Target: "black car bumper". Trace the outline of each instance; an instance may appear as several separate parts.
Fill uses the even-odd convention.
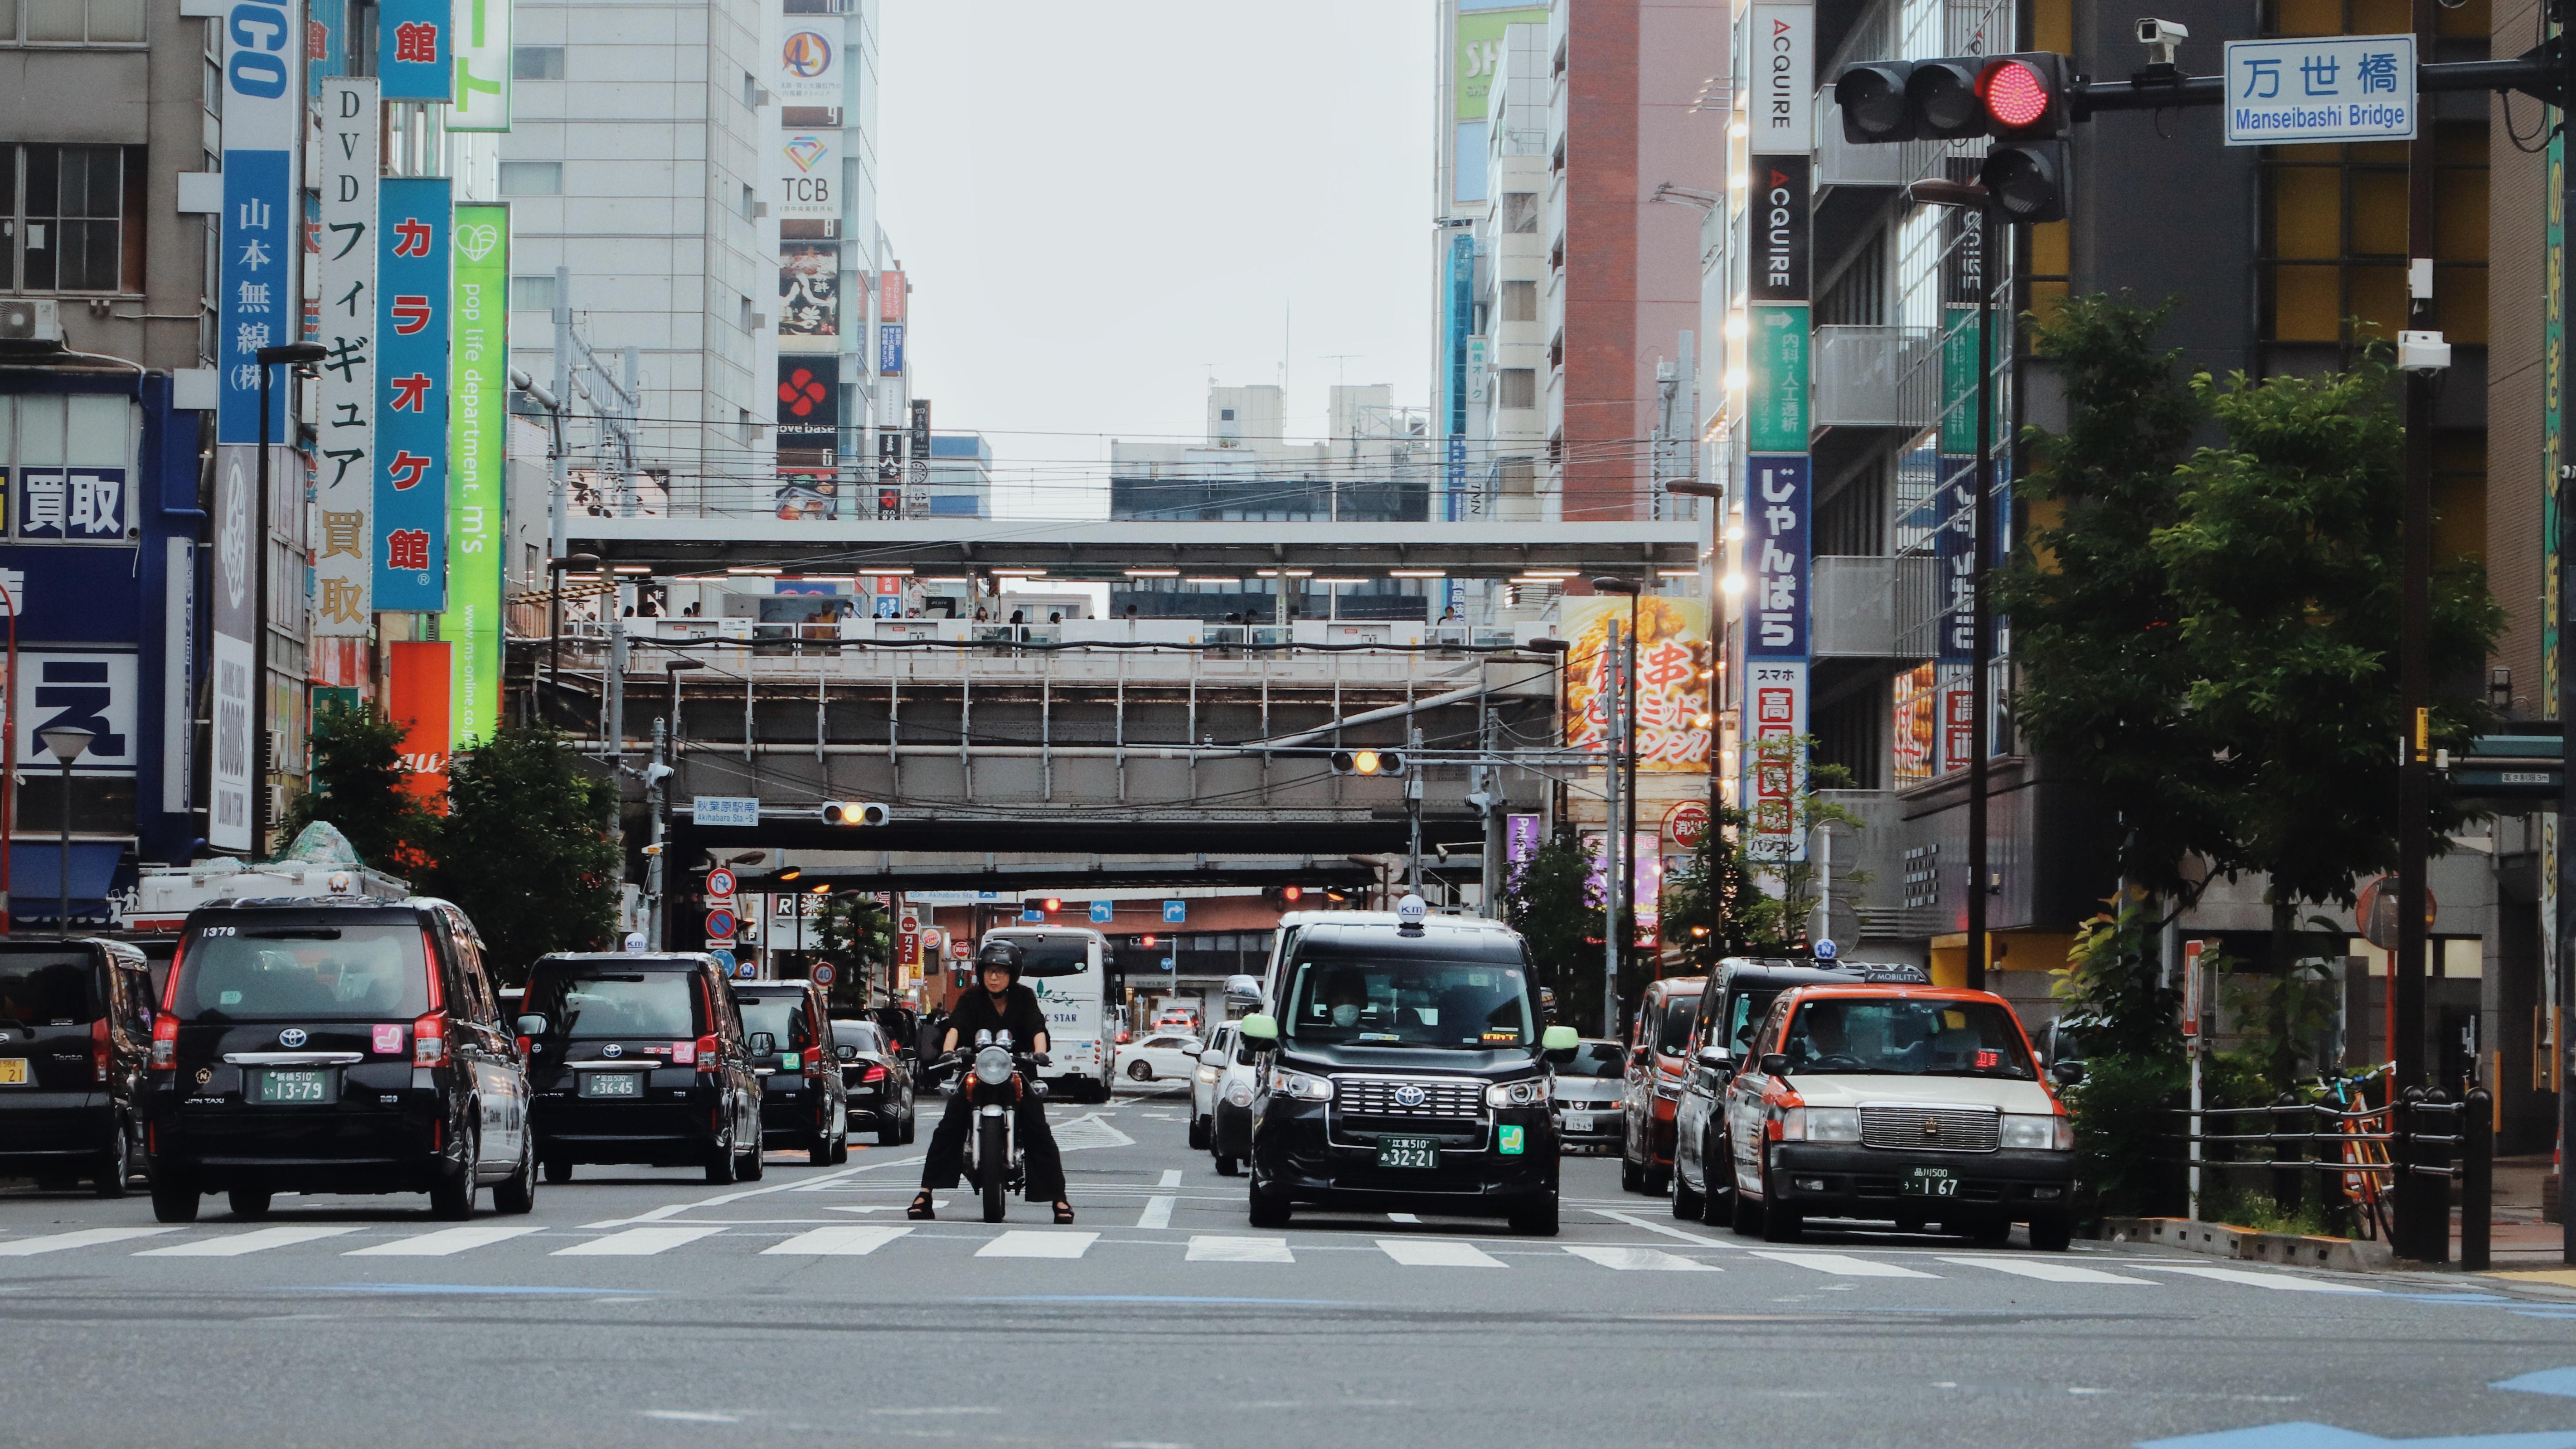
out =
[[[183,1105],[174,1117],[153,1120],[148,1141],[153,1174],[194,1183],[203,1192],[246,1186],[265,1190],[364,1194],[425,1191],[456,1170],[460,1150],[434,1099],[379,1110],[355,1111],[331,1108]]]
[[[90,1091],[15,1091],[0,1100],[0,1170],[58,1166],[69,1160],[95,1158],[108,1148],[116,1114],[104,1088]]]
[[[797,1148],[810,1146],[829,1130],[827,1092],[809,1089],[806,1079],[782,1072],[763,1078],[762,1122],[764,1145]]]
[[[848,1087],[846,1114],[854,1129],[860,1126],[881,1127],[899,1119],[901,1115],[898,1105],[889,1095],[876,1087]]]
[[[1260,1186],[1295,1203],[1367,1208],[1414,1207],[1433,1212],[1473,1216],[1500,1216],[1552,1197],[1557,1192],[1559,1151],[1554,1128],[1544,1108],[1493,1113],[1487,1119],[1436,1126],[1355,1119],[1331,1120],[1313,1104],[1285,1104],[1275,1099],[1253,1128],[1251,1158]],[[1380,1137],[1434,1137],[1439,1143],[1437,1166],[1429,1168],[1382,1167],[1378,1162]],[[1518,1151],[1507,1151],[1516,1132]]]
[[[2073,1153],[2050,1151],[1955,1153],[1877,1149],[1853,1145],[1783,1143],[1775,1145],[1766,1184],[1782,1205],[1808,1216],[1877,1219],[2004,1218],[2019,1222],[2066,1211],[2071,1197]]]
[[[632,1102],[577,1098],[567,1089],[539,1094],[531,1107],[530,1124],[539,1158],[581,1163],[687,1166],[705,1162],[720,1139],[723,1111],[720,1094],[712,1087],[675,1089],[667,1097],[657,1088],[652,1099]]]
[[[1214,1105],[1211,1117],[1211,1147],[1217,1155],[1236,1158],[1250,1156],[1252,1137],[1252,1112],[1249,1106],[1237,1106],[1220,1098]]]

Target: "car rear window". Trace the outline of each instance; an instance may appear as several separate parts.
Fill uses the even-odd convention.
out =
[[[738,993],[739,1008],[746,1036],[760,1032],[771,1033],[777,1050],[800,1050],[808,1046],[806,1020],[801,1009],[804,999],[801,994],[769,994],[757,995]]]
[[[613,964],[539,967],[527,990],[523,1011],[547,1018],[550,1036],[576,1040],[650,1038],[693,1039],[707,1033],[701,996],[688,970],[650,970]]]
[[[96,960],[86,950],[0,953],[0,1019],[28,1026],[85,1024],[104,1014]]]
[[[1582,1078],[1611,1079],[1623,1076],[1624,1052],[1619,1043],[1608,1041],[1586,1041],[1579,1045],[1573,1060],[1557,1069],[1557,1075]]]
[[[1047,935],[1014,933],[999,937],[1020,947],[1023,953],[1022,972],[1024,978],[1049,978],[1083,974],[1090,969],[1091,938],[1084,935]]]
[[[174,1012],[184,1019],[211,1021],[264,1018],[386,1020],[415,1018],[431,1010],[426,944],[420,926],[410,923],[279,922],[205,925],[187,937],[173,996]]]
[[[878,1028],[872,1023],[847,1020],[834,1021],[833,1031],[837,1045],[847,1046],[860,1053],[882,1053],[886,1049]]]

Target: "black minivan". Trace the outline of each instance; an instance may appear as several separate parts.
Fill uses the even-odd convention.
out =
[[[131,945],[102,939],[21,939],[0,941],[0,1175],[30,1174],[41,1187],[59,1190],[87,1177],[101,1196],[123,1196],[143,1159],[141,1101],[152,1036],[153,993],[145,957]]]
[[[200,907],[188,916],[153,1032],[146,1127],[155,1215],[162,1222],[194,1222],[202,1193],[225,1192],[236,1217],[262,1217],[278,1191],[345,1193],[427,1192],[438,1218],[468,1218],[480,1187],[490,1184],[497,1209],[518,1214],[532,1208],[537,1168],[528,1135],[528,1082],[485,972],[480,939],[462,912],[444,900],[332,898],[250,898]]]
[[[820,988],[808,981],[788,981],[737,985],[736,994],[747,1031],[754,1038],[756,1070],[762,1081],[763,1139],[767,1145],[807,1151],[813,1165],[842,1164],[848,1157],[847,1092],[829,1017]],[[764,1033],[769,1039],[767,1052],[757,1050]]]
[[[707,1181],[719,1184],[762,1177],[762,1087],[733,986],[712,956],[690,953],[557,953],[541,958],[532,969],[516,1027],[528,1055],[533,1090],[533,1136],[547,1182],[569,1182],[576,1162],[704,1167]]]
[[[1506,1217],[1515,1231],[1553,1236],[1559,1220],[1559,1144],[1551,1113],[1552,1063],[1570,1060],[1579,1040],[1572,1027],[1542,1025],[1522,937],[1493,923],[1432,920],[1418,897],[1407,897],[1393,919],[1319,917],[1302,928],[1280,957],[1268,993],[1276,1012],[1247,1015],[1237,1029],[1257,1062],[1250,1159],[1249,1212],[1254,1226],[1285,1226],[1295,1204]]]

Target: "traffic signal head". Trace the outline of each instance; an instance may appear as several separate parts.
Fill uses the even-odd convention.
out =
[[[1992,58],[1979,72],[1976,89],[1992,135],[2001,140],[2022,140],[2065,135],[2069,120],[2066,93],[2067,63],[2064,57],[2050,53],[2019,53]]]
[[[1845,138],[1852,142],[1899,141],[1919,137],[1948,140],[1992,135],[2006,140],[2062,136],[2068,123],[2066,58],[2051,53],[2035,52],[1988,57],[1970,56],[1848,67],[1837,82],[1836,99],[1844,106]],[[1893,116],[1890,91],[1902,68],[1903,115]]]
[[[1330,757],[1331,768],[1335,774],[1396,777],[1406,772],[1406,758],[1401,752],[1366,749],[1333,751]]]
[[[1910,61],[1881,61],[1846,66],[1836,80],[1833,96],[1840,109],[1845,140],[1852,144],[1886,143],[1915,139],[1915,124],[1907,104],[1907,82],[1915,67]]]
[[[2006,221],[2016,223],[2041,223],[2064,219],[2073,187],[2072,144],[2063,138],[1996,142],[1981,166],[1980,180],[1996,212]]]
[[[890,818],[888,809],[884,804],[875,802],[835,801],[825,803],[821,808],[821,819],[826,825],[841,826],[884,826]]]
[[[1973,138],[1987,133],[1986,117],[1976,84],[1983,63],[1976,57],[1932,59],[1915,64],[1906,81],[1906,106],[1916,135],[1938,139]]]

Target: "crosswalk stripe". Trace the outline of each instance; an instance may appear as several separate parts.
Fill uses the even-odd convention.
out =
[[[975,1256],[1062,1259],[1079,1259],[1100,1235],[1090,1231],[1009,1230],[977,1249]]]
[[[523,1226],[477,1225],[432,1231],[351,1251],[343,1256],[443,1257],[534,1233],[539,1228]]]
[[[1883,1262],[1830,1252],[1801,1252],[1754,1250],[1751,1255],[1819,1272],[1844,1276],[1894,1278],[1935,1278],[1939,1276]]]
[[[1157,1186],[1165,1188],[1176,1188],[1181,1186],[1183,1173],[1181,1169],[1166,1169],[1161,1172]]]
[[[817,1228],[762,1250],[765,1255],[857,1256],[867,1255],[910,1232],[911,1224],[840,1225]]]
[[[177,1231],[173,1226],[86,1229],[21,1240],[0,1242],[0,1256],[27,1256],[130,1240]]]
[[[1176,1199],[1173,1195],[1158,1195],[1148,1199],[1135,1226],[1146,1229],[1163,1229],[1169,1227]]]
[[[143,1250],[134,1256],[231,1257],[357,1232],[356,1226],[279,1226],[219,1237],[192,1241],[161,1248]]]
[[[656,1255],[704,1237],[725,1231],[722,1226],[673,1226],[663,1225],[631,1228],[556,1250],[553,1256],[647,1256]]]
[[[2224,1268],[2174,1265],[2138,1265],[2145,1271],[2168,1272],[2280,1291],[2344,1294],[2377,1294],[2378,1289],[2281,1274]]]
[[[1945,1263],[1982,1268],[2043,1281],[2065,1283],[2152,1286],[2152,1280],[2126,1276],[2072,1264],[2042,1260],[2002,1257],[1975,1257],[1958,1256],[1940,1258]]]
[[[1470,1243],[1453,1239],[1429,1238],[1382,1238],[1375,1241],[1381,1250],[1397,1263],[1407,1266],[1498,1268],[1507,1266]]]
[[[1657,1249],[1633,1247],[1567,1245],[1565,1252],[1608,1268],[1619,1270],[1670,1271],[1722,1271],[1714,1265]]]
[[[1189,1241],[1185,1261],[1255,1263],[1291,1263],[1295,1261],[1285,1238],[1211,1235],[1194,1235]]]

